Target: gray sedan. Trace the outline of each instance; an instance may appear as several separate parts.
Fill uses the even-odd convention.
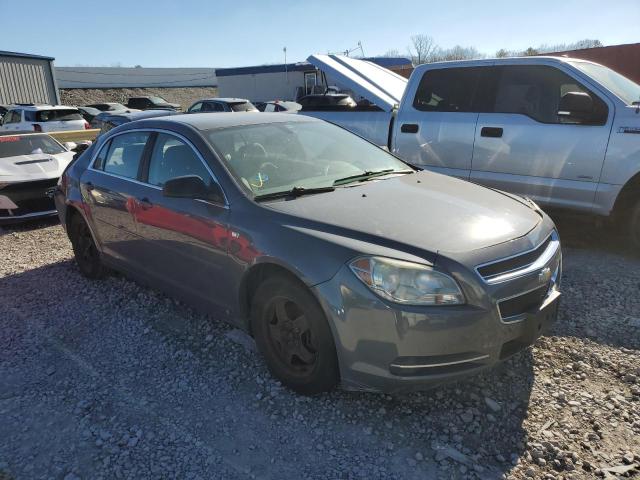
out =
[[[141,120],[122,125],[106,133],[63,174],[55,198],[59,216],[70,237],[80,271],[89,278],[101,278],[109,268],[117,270],[235,324],[252,334],[272,373],[291,388],[306,395],[329,390],[339,384],[350,389],[391,391],[420,388],[484,369],[529,346],[556,317],[561,269],[561,249],[552,220],[529,200],[433,173],[417,171],[391,154],[338,127],[309,117],[262,113],[239,115],[222,113],[218,115],[197,114]]]

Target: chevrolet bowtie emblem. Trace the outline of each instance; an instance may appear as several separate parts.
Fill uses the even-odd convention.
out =
[[[539,282],[542,283],[547,283],[551,278],[552,274],[551,273],[551,269],[548,267],[546,267],[540,271],[538,277]]]

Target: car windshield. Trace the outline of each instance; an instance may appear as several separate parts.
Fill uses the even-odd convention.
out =
[[[54,155],[65,152],[64,148],[47,135],[17,135],[13,136],[0,136],[0,158],[4,158],[18,156],[27,155],[35,153],[42,153]]]
[[[605,87],[621,99],[628,105],[640,101],[640,85],[620,74],[608,68],[601,65],[579,61],[570,61],[569,63]]]
[[[236,112],[251,111],[257,111],[257,108],[250,102],[236,102],[234,103],[229,103],[229,105],[232,111]]]
[[[158,104],[163,104],[168,103],[166,100],[160,97],[154,96],[155,97],[150,97],[150,99],[153,103]]]
[[[354,183],[371,177],[372,173],[383,171],[387,174],[412,171],[408,165],[382,149],[343,129],[325,122],[283,122],[209,130],[206,135],[210,143],[235,177],[249,193],[256,196],[288,191],[296,187],[304,189],[331,187],[335,184]]]

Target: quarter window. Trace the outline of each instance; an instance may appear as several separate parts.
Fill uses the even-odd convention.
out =
[[[149,163],[148,183],[157,186],[162,187],[166,181],[180,176],[193,175],[199,176],[208,186],[214,181],[202,161],[196,154],[192,147],[181,140],[171,135],[160,133],[156,139]]]
[[[146,132],[131,132],[115,136],[110,142],[109,146],[103,148],[96,162],[95,168],[102,168],[105,172],[133,179],[137,178],[139,168],[145,147],[150,134]],[[104,161],[99,157],[106,151]]]
[[[570,92],[588,93],[593,101],[593,113],[579,122],[573,121],[569,123],[600,124],[605,124],[608,111],[605,103],[595,94],[580,84],[573,78],[556,68],[542,65],[521,65],[519,66],[506,66],[497,68],[497,84],[493,112],[498,113],[509,113],[525,115],[541,123],[568,123],[565,119],[558,115],[561,97]]]
[[[474,112],[473,106],[481,69],[472,67],[461,68],[450,68],[430,70],[424,74],[419,84],[413,104],[417,110],[426,111],[449,112]]]

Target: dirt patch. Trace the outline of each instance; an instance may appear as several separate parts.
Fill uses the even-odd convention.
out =
[[[196,101],[205,98],[217,97],[217,88],[213,87],[181,87],[179,88],[124,88],[102,89],[60,89],[60,100],[63,105],[75,105],[79,106],[99,102],[117,102],[125,104],[130,96],[156,95],[160,96],[171,103],[177,103],[181,105],[183,109],[186,109]]]

